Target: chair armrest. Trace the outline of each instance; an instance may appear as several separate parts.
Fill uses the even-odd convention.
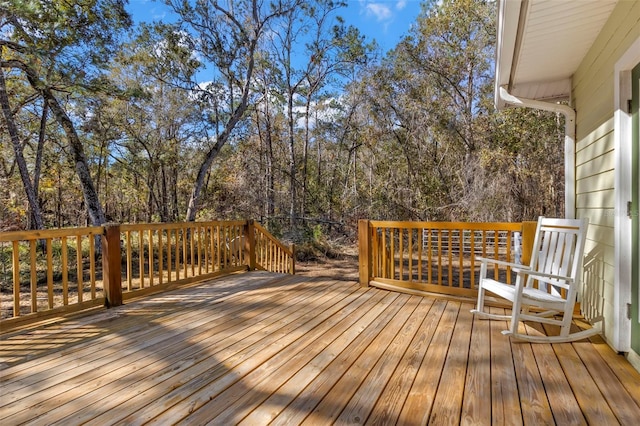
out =
[[[495,259],[476,256],[475,259],[484,263],[490,263],[510,267],[516,270],[516,272],[522,271],[527,273],[530,269],[529,266],[500,260]]]
[[[553,279],[557,279],[566,281],[570,284],[574,282],[574,280],[572,277],[553,274],[546,273],[538,271],[533,270],[529,270],[525,272],[533,277],[549,278]]]

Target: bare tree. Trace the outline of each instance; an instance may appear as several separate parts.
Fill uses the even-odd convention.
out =
[[[167,38],[174,52],[195,52],[204,64],[212,69],[213,82],[205,86],[196,83],[193,74],[185,74],[185,87],[198,93],[201,100],[208,101],[211,112],[209,119],[213,133],[211,145],[206,149],[195,180],[188,205],[186,219],[191,222],[196,218],[206,177],[215,159],[228,141],[237,125],[245,118],[250,104],[251,96],[255,94],[252,90],[256,57],[260,42],[267,33],[269,23],[300,7],[304,0],[275,0],[267,2],[256,0],[231,0],[225,3],[212,0],[203,0],[193,5],[188,2],[169,0],[168,3],[179,16],[179,26],[165,27],[165,34],[172,36]]]

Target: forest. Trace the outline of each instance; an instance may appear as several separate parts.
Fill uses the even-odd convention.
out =
[[[458,221],[518,221],[535,219],[538,215],[563,216],[563,118],[553,114],[521,109],[494,110],[493,99],[496,3],[488,0],[424,1],[416,22],[396,47],[383,55],[378,45],[340,18],[344,2],[329,0],[164,0],[176,18],[168,22],[134,24],[123,0],[1,0],[0,5],[0,129],[0,231],[99,225],[105,223],[172,222],[223,219],[256,219],[275,234],[297,241],[322,235],[354,236],[358,219]]]

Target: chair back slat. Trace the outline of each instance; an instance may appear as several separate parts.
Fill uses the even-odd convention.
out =
[[[576,253],[577,248],[584,247],[584,242],[580,240],[584,238],[584,221],[580,220],[552,219],[540,217],[534,243],[535,247],[530,266],[535,271],[568,277],[574,281],[574,288],[578,285],[579,281],[578,273],[581,265],[582,253]],[[527,286],[533,286],[550,293],[567,297],[567,290],[572,287],[571,281],[562,279],[548,278],[547,279],[538,277],[534,280],[530,276]]]

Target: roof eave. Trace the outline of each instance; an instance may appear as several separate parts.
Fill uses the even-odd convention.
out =
[[[505,101],[500,98],[500,87],[504,87],[511,91],[511,75],[521,17],[522,0],[499,0],[498,7],[498,14],[496,60],[494,95],[494,101],[497,109],[503,109],[506,105]]]

